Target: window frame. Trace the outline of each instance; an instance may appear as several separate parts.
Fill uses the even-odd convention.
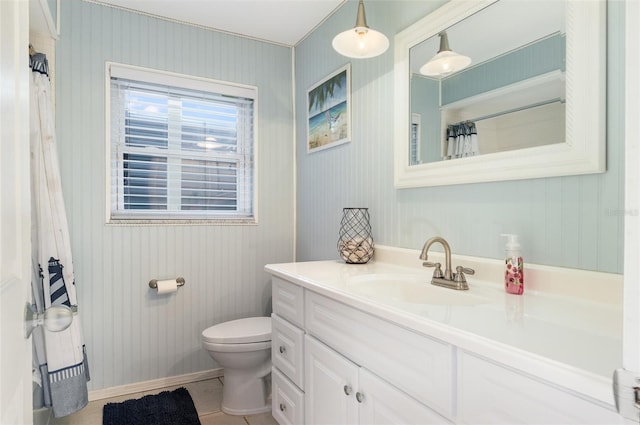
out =
[[[258,160],[259,156],[258,141],[258,88],[255,86],[194,76],[166,71],[107,61],[105,65],[105,118],[106,176],[106,200],[105,211],[107,224],[160,224],[164,225],[197,224],[209,224],[228,225],[245,224],[249,225],[258,223]],[[111,118],[112,118],[111,80],[115,73],[117,77],[154,84],[158,84],[190,90],[207,91],[218,94],[239,97],[249,98],[253,100],[253,120],[252,161],[253,167],[251,175],[253,181],[249,186],[251,190],[250,197],[238,194],[236,200],[239,205],[249,199],[253,206],[252,214],[245,216],[234,213],[199,211],[180,212],[163,210],[118,210],[118,195],[113,195],[113,185],[123,178],[123,167],[112,165],[112,151],[113,146]],[[245,176],[238,173],[238,189],[241,185],[240,181]],[[181,181],[171,180],[179,185]],[[207,161],[205,157],[196,159]],[[146,154],[152,153],[148,149]]]

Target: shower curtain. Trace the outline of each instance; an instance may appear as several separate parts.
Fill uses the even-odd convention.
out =
[[[47,60],[44,54],[34,52],[30,46],[30,131],[32,210],[32,294],[37,310],[41,313],[53,305],[65,305],[74,311],[71,326],[62,332],[50,332],[40,325],[34,332],[34,365],[33,376],[40,389],[34,395],[34,407],[38,407],[37,400],[43,406],[52,408],[55,417],[66,416],[83,408],[88,402],[87,382],[89,378],[89,372],[78,311],[68,226],[62,195],[59,167],[55,141],[55,129]]]
[[[446,159],[451,159],[479,155],[478,139],[476,127],[475,123],[468,121],[447,126],[447,139],[448,143],[447,148],[447,155]]]

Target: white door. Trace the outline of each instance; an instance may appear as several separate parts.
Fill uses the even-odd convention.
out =
[[[0,0],[0,9],[0,205],[0,402],[0,424],[32,424],[32,412],[31,362],[32,354],[31,340],[24,337],[23,320],[25,303],[30,300],[30,229],[29,136],[29,77],[27,56],[29,12],[27,0]]]
[[[622,367],[634,374],[637,380],[631,385],[638,386],[640,378],[640,170],[637,163],[640,158],[640,134],[637,127],[640,114],[640,84],[638,77],[640,70],[640,2],[628,0],[624,3],[626,7],[625,16],[625,67],[625,196],[624,293],[623,352]],[[633,413],[626,415],[640,422],[640,409],[631,409]]]
[[[313,425],[358,424],[358,404],[355,399],[358,388],[358,366],[312,337],[305,336],[305,424]]]
[[[625,39],[626,47],[626,77],[625,86],[626,102],[625,109],[626,113],[625,146],[626,161],[625,166],[626,173],[625,184],[625,270],[625,303],[624,342],[623,367],[628,370],[640,372],[640,170],[637,163],[640,158],[640,136],[637,119],[640,114],[640,83],[637,78],[640,71],[640,4],[636,1],[626,1],[626,34]]]
[[[370,425],[425,424],[441,425],[451,423],[427,407],[365,369],[361,368],[359,372],[359,391],[361,395],[358,400],[360,404],[360,423]]]

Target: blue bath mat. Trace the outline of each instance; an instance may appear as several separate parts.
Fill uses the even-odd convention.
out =
[[[180,388],[173,391],[165,391],[158,394],[145,396],[139,399],[126,400],[120,403],[107,403],[103,409],[103,425],[200,425],[198,415],[189,393],[185,388]]]

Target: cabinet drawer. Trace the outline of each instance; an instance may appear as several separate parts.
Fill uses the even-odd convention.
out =
[[[468,424],[574,424],[613,424],[620,423],[620,416],[612,411],[580,398],[544,382],[463,351],[458,353],[458,415],[459,423]]]
[[[272,368],[272,415],[277,422],[281,425],[298,425],[303,424],[304,416],[304,393],[294,385],[281,373],[276,368]]]
[[[365,367],[403,391],[431,407],[439,413],[449,418],[452,414],[453,346],[414,332],[307,290],[305,297],[305,320],[307,332],[313,335],[350,359],[357,364]]]
[[[303,381],[304,371],[303,366],[304,332],[300,329],[283,319],[276,314],[272,314],[272,363],[299,387],[303,388]]]
[[[286,281],[275,276],[272,276],[272,298],[273,312],[301,327],[304,327],[304,298],[303,296],[304,292],[303,288]]]

